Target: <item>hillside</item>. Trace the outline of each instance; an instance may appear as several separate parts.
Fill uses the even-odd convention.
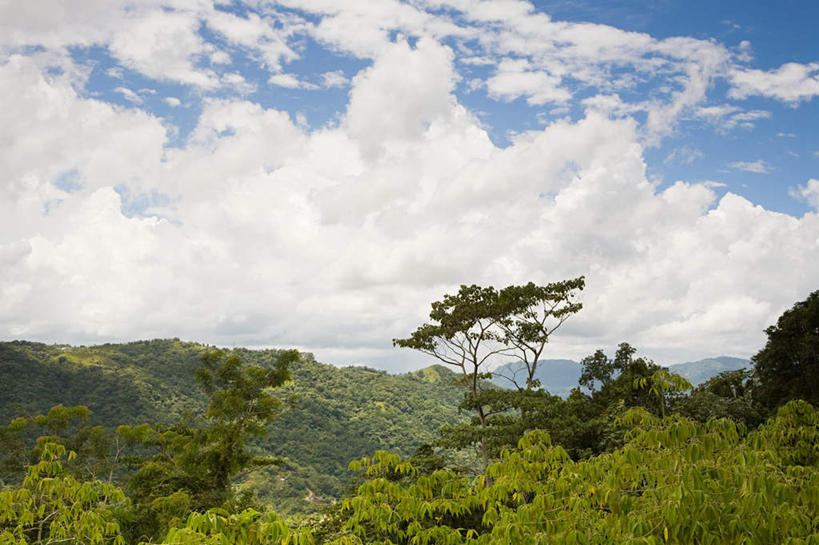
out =
[[[265,471],[276,475],[256,475],[255,482],[268,484],[261,494],[281,512],[300,512],[339,496],[349,484],[348,462],[383,448],[410,455],[418,445],[432,440],[439,426],[459,421],[457,406],[462,396],[461,390],[451,385],[452,372],[439,366],[401,375],[390,375],[385,372],[362,367],[339,368],[314,361],[308,354],[292,369],[293,381],[281,389],[281,398],[290,400],[289,408],[273,423],[269,437],[258,445],[264,452],[287,459],[288,464]],[[145,422],[171,422],[183,411],[204,412],[206,399],[191,375],[205,346],[172,339],[83,347],[34,343],[20,341],[0,343],[0,421],[6,422],[19,415],[43,413],[56,404],[88,406],[93,412],[92,422],[110,427]],[[276,350],[233,349],[251,365],[267,366],[275,362]]]

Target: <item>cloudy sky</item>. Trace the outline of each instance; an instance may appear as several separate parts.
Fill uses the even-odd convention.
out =
[[[327,362],[405,370],[431,364],[422,355],[391,347],[391,338],[405,336],[428,317],[429,303],[465,283],[500,286],[587,276],[583,311],[557,333],[546,357],[579,357],[626,340],[662,364],[718,355],[749,356],[763,346],[765,329],[787,308],[819,287],[819,112],[819,3],[800,1],[587,0],[524,2],[516,0],[183,0],[0,1],[0,337],[81,344],[172,336],[226,346],[296,346]]]

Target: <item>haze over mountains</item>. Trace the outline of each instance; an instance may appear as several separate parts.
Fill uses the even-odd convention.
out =
[[[581,371],[580,363],[572,360],[564,359],[548,359],[540,361],[534,377],[540,380],[543,388],[551,393],[566,398],[572,389],[577,386]],[[696,361],[679,363],[668,366],[669,370],[684,377],[695,386],[722,372],[746,368],[750,365],[750,361],[746,359],[724,356],[720,356]],[[514,387],[513,379],[520,383],[524,374],[521,370],[522,364],[513,361],[494,370],[492,380],[496,385],[506,388]]]

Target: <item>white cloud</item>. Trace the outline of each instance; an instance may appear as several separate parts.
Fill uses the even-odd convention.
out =
[[[332,71],[326,72],[321,75],[323,82],[323,86],[329,88],[344,87],[349,83],[349,79],[347,78],[342,70]]]
[[[773,98],[793,104],[805,100],[809,100],[813,97],[819,95],[819,63],[800,64],[796,63],[785,63],[778,70],[766,71],[751,69],[735,69],[730,74],[732,87],[728,96],[740,99],[755,95]]]
[[[609,95],[600,94],[584,99],[581,102],[588,110],[602,113],[611,117],[623,117],[641,111],[641,107],[626,103],[617,94]],[[565,105],[562,113],[568,113],[568,109]],[[556,109],[549,113],[558,113]]]
[[[279,3],[291,8],[302,10],[320,17],[320,22],[310,28],[310,33],[318,40],[340,51],[353,54],[362,58],[375,58],[392,44],[391,35],[396,32],[414,36],[437,38],[448,36],[475,36],[475,32],[461,27],[452,22],[448,17],[431,15],[414,5],[397,0],[383,0],[376,2],[361,2],[353,0],[283,0]]]
[[[152,11],[129,18],[127,27],[116,33],[109,46],[110,51],[124,66],[134,69],[149,77],[160,80],[167,80],[209,88],[215,87],[218,83],[216,76],[211,70],[197,67],[196,62],[208,53],[208,49],[198,31],[199,19],[195,12]]]
[[[819,212],[819,180],[813,179],[809,179],[805,184],[789,189],[789,194],[794,198],[803,201],[818,212]]]
[[[227,73],[222,76],[221,79],[222,84],[233,88],[239,95],[247,95],[256,92],[258,86],[254,83],[248,82],[240,73]]]
[[[135,104],[141,104],[143,101],[141,97],[131,90],[127,88],[123,87],[118,87],[114,89],[114,92],[121,94],[126,100]]]
[[[8,134],[18,135],[6,145],[0,147],[0,163],[4,174],[1,182],[8,191],[27,180],[45,187],[59,173],[76,169],[89,188],[134,183],[155,187],[150,178],[142,179],[162,157],[166,134],[159,120],[137,109],[121,110],[98,100],[78,101],[70,78],[45,78],[40,69],[32,60],[21,56],[11,56],[5,65],[0,65],[0,100],[16,107],[0,109],[0,124]]]
[[[604,26],[553,21],[524,2],[355,2],[288,0],[281,3],[310,11],[312,17],[285,16],[266,3],[245,18],[213,10],[206,1],[159,10],[80,1],[62,26],[50,14],[0,17],[0,37],[12,44],[106,43],[125,66],[148,77],[225,92],[204,96],[196,128],[182,144],[169,149],[162,121],[135,108],[120,108],[78,94],[85,68],[56,53],[41,57],[11,56],[0,68],[0,100],[16,107],[0,109],[0,126],[13,137],[0,152],[0,329],[13,336],[51,341],[87,342],[173,336],[213,343],[300,346],[338,364],[423,365],[425,358],[391,348],[389,339],[407,334],[427,317],[429,303],[465,283],[494,284],[550,281],[586,274],[585,310],[557,334],[548,355],[578,357],[625,340],[662,361],[727,354],[746,355],[761,347],[764,329],[785,309],[816,287],[819,213],[797,218],[756,207],[718,182],[676,183],[661,190],[646,174],[645,143],[674,130],[680,119],[701,119],[734,129],[767,117],[769,112],[730,105],[704,106],[713,83],[739,61],[720,43],[684,38],[661,40]],[[350,85],[349,102],[333,124],[312,131],[301,116],[256,104],[232,92],[251,84],[228,61],[243,53],[273,73],[270,84],[298,89]],[[468,65],[474,89],[506,101],[519,97],[564,116],[575,92],[582,91],[585,117],[550,121],[539,129],[519,131],[504,148],[494,145],[481,121],[456,99],[456,85]],[[338,54],[349,54],[373,61],[350,80],[339,70],[304,76],[282,70],[300,55],[305,32]],[[699,147],[682,145],[666,158],[685,164],[702,156]],[[791,193],[815,206],[819,182],[810,180]],[[732,163],[731,167],[765,173],[773,167],[762,160]],[[219,47],[203,40],[201,24],[220,35]],[[54,77],[44,70],[56,61],[67,71]],[[644,95],[642,85],[651,85],[651,99],[633,99]],[[182,105],[157,89],[168,106]],[[198,108],[201,96],[185,95]]]
[[[727,184],[723,182],[708,180],[701,182],[702,185],[711,189],[716,188],[722,188],[727,187]]]
[[[571,94],[565,89],[560,88],[562,78],[540,70],[532,69],[531,63],[522,59],[504,59],[499,63],[496,73],[486,81],[490,96],[511,100],[524,96],[529,104],[540,105],[550,102],[562,102],[571,98]]]
[[[685,164],[690,164],[699,159],[704,157],[704,153],[700,150],[689,146],[682,146],[674,149],[664,160],[665,163],[674,162]]]
[[[281,18],[263,18],[252,12],[245,17],[241,17],[221,10],[213,10],[208,12],[205,18],[209,27],[223,36],[232,43],[258,52],[269,69],[276,71],[281,70],[282,64],[296,59],[300,56],[287,43],[288,38],[295,28],[303,27],[303,23],[299,21],[294,22]],[[221,62],[225,63],[229,62],[229,56]]]
[[[35,3],[3,2],[0,6],[0,45],[5,45],[12,48],[27,45],[40,45],[50,48],[58,48],[70,45],[88,45],[109,40],[116,28],[120,26],[129,1],[125,0],[78,0],[68,4],[60,2],[39,2]],[[157,6],[155,2],[148,0],[141,4],[146,9]]]
[[[577,123],[563,121],[520,135],[505,150],[494,146],[474,118],[466,114],[452,95],[454,76],[451,50],[422,40],[415,49],[398,42],[354,80],[347,116],[339,127],[304,134],[286,114],[237,100],[209,100],[187,146],[163,154],[142,152],[120,158],[121,164],[94,174],[92,155],[122,148],[111,135],[126,131],[132,146],[135,127],[159,125],[156,121],[77,97],[68,86],[46,82],[21,59],[3,68],[3,88],[32,100],[2,120],[24,141],[49,132],[22,122],[52,103],[47,97],[56,92],[65,111],[54,113],[52,134],[26,155],[19,146],[0,159],[17,174],[5,188],[3,217],[0,325],[17,337],[79,342],[175,335],[215,343],[297,345],[335,362],[405,366],[429,363],[419,356],[391,349],[389,339],[409,333],[427,315],[429,302],[467,282],[500,285],[531,280],[542,282],[586,274],[585,310],[556,336],[549,355],[580,356],[627,339],[656,358],[749,353],[760,346],[763,328],[811,287],[819,272],[815,259],[817,215],[797,219],[765,211],[728,192],[717,204],[707,184],[678,183],[659,193],[647,179],[635,123],[592,114]],[[175,197],[162,211],[171,221],[125,216],[110,173],[129,172],[134,192],[153,186]],[[67,195],[49,186],[47,172],[79,164],[87,188]],[[92,111],[101,120],[78,139],[74,127]],[[163,133],[147,131],[146,140],[161,150]],[[44,216],[41,203],[56,198],[62,202]],[[376,156],[359,153],[378,142],[385,144]],[[62,157],[55,150],[75,141]]]
[[[215,65],[227,65],[231,64],[232,60],[230,56],[227,52],[220,50],[215,50],[210,53],[209,58],[210,62]]]
[[[292,89],[310,89],[312,90],[320,88],[318,86],[309,82],[303,81],[293,74],[287,73],[273,74],[268,80],[269,84]]]
[[[751,129],[755,127],[755,122],[761,119],[769,119],[773,116],[770,111],[762,110],[757,110],[743,111],[739,106],[724,104],[715,106],[699,107],[696,112],[697,117],[705,119],[714,125],[721,132],[725,133],[738,127],[745,129]]]
[[[151,77],[215,89],[220,77],[205,65],[206,59],[217,71],[233,62],[222,46],[204,42],[198,30],[202,24],[273,73],[272,84],[312,90],[315,86],[285,72],[282,65],[297,59],[306,34],[338,52],[374,60],[396,40],[396,35],[451,40],[462,54],[458,64],[496,66],[492,74],[476,81],[472,89],[484,88],[493,97],[509,101],[522,96],[532,105],[567,101],[577,89],[596,88],[599,96],[618,96],[619,106],[611,115],[628,115],[646,111],[649,117],[643,128],[645,142],[654,144],[673,131],[679,120],[702,104],[715,78],[731,78],[736,96],[743,96],[743,77],[760,79],[739,63],[750,61],[747,42],[734,51],[713,41],[679,37],[657,40],[644,33],[630,32],[604,25],[555,21],[528,2],[460,0],[409,3],[393,0],[370,2],[315,0],[288,0],[280,2],[288,11],[263,3],[242,16],[215,8],[210,1],[159,3],[152,0],[134,6],[124,1],[104,5],[87,0],[78,3],[77,13],[61,13],[66,21],[29,9],[9,14],[9,39],[15,44],[83,44],[111,42],[111,51],[127,66]],[[647,82],[664,92],[652,94],[651,99],[626,104],[622,97]],[[728,120],[729,126],[750,127],[757,118]],[[613,107],[611,100],[588,104],[594,107]],[[342,80],[324,80],[324,86],[341,85]],[[797,65],[810,72],[813,65]],[[776,72],[772,79],[788,79]]]
[[[417,138],[423,135],[434,122],[452,114],[455,101],[452,93],[457,76],[452,65],[453,54],[451,50],[431,40],[419,40],[414,49],[405,41],[397,42],[385,50],[375,61],[372,66],[354,77],[346,119],[346,123],[351,135],[360,141],[365,154],[371,156],[384,148],[390,141]]]
[[[770,169],[769,165],[763,160],[760,159],[752,162],[747,162],[741,161],[729,163],[730,167],[735,169],[753,173],[762,174],[768,173]]]

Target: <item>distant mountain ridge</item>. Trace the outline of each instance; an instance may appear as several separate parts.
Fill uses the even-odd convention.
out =
[[[568,396],[572,388],[576,387],[581,373],[581,368],[578,362],[567,359],[548,359],[539,361],[535,376],[541,383],[541,387],[550,393],[564,398]],[[503,388],[515,388],[514,383],[507,379],[513,378],[522,388],[525,384],[525,368],[518,362],[506,364],[494,370],[492,382]]]
[[[669,370],[684,377],[695,386],[704,382],[722,372],[738,370],[746,368],[750,366],[750,360],[740,358],[724,356],[708,358],[692,362],[686,362],[668,366]]]
[[[535,377],[540,380],[543,388],[554,395],[566,398],[574,387],[578,386],[581,370],[580,363],[573,360],[563,359],[547,359],[539,362]],[[747,368],[750,364],[750,360],[734,357],[721,356],[689,362],[685,362],[666,366],[669,370],[684,377],[695,386],[704,382],[722,372]],[[525,374],[521,371],[522,365],[518,361],[504,365],[494,370],[492,382],[497,385],[504,388],[511,388],[515,385],[507,378],[514,377],[520,385]]]

